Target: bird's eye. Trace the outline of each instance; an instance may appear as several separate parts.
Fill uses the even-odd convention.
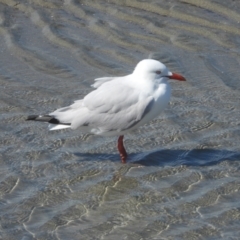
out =
[[[161,71],[156,71],[156,74],[161,74]]]

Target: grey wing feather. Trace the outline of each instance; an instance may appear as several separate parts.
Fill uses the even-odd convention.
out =
[[[114,77],[101,77],[103,78],[98,78],[94,80],[96,82],[90,86],[94,87],[92,88],[98,88],[99,87],[106,82],[110,81],[114,79]]]
[[[132,127],[140,121],[149,111],[154,102],[153,97],[151,96],[144,96],[137,90],[125,85],[118,83],[110,84],[112,83],[108,82],[103,85],[96,90],[88,94],[83,100],[84,110],[82,109],[73,120],[72,124],[72,128],[77,128],[84,125],[88,125],[90,127],[97,128],[101,132],[119,131],[123,131],[127,129]]]
[[[106,77],[98,78],[94,80],[95,82],[95,83],[91,85],[94,88],[98,88],[104,84],[105,83],[112,81],[120,81],[124,79],[126,79],[131,75],[126,75],[128,76],[118,77]]]
[[[76,115],[83,107],[82,103],[83,101],[82,99],[80,100],[75,101],[72,105],[58,109],[48,115],[51,116],[52,116],[59,120],[62,123],[69,123],[71,124]]]
[[[116,131],[120,132],[131,128],[139,122],[150,110],[154,104],[154,100],[152,96],[147,96],[135,89],[118,81],[106,81],[100,85],[97,89],[91,92],[83,99],[75,101],[72,105],[59,109],[49,114],[57,119],[62,123],[70,123],[72,129],[75,129],[83,127],[87,127],[90,132],[93,128],[100,134],[106,132]]]

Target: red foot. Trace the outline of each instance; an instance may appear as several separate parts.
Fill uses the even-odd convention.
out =
[[[123,144],[123,140],[124,136],[123,135],[119,136],[118,141],[118,147],[117,145],[119,153],[121,158],[121,162],[124,163],[126,163],[127,153]]]

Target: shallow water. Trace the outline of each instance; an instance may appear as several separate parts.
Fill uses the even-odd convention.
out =
[[[201,0],[161,1],[113,0],[106,1],[68,0],[63,1],[25,0],[0,0],[0,7],[0,130],[0,239],[175,239],[239,239],[240,209],[240,81],[239,77],[240,55],[240,1]],[[181,73],[187,78],[187,82],[172,82],[173,96],[167,109],[157,118],[126,137],[125,143],[130,154],[128,164],[121,164],[116,148],[116,139],[87,135],[67,130],[49,132],[44,124],[24,121],[28,114],[47,113],[81,98],[90,91],[93,79],[101,76],[124,75],[130,73],[138,61],[149,56],[162,61],[173,71]]]

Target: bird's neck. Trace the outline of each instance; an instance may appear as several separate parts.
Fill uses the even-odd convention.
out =
[[[140,76],[140,77],[133,76],[132,81],[132,85],[133,83],[134,88],[138,88],[140,91],[144,92],[149,95],[154,95],[152,94],[160,88],[166,89],[169,88],[169,84],[166,78],[161,78],[158,80],[157,80],[154,78]]]

